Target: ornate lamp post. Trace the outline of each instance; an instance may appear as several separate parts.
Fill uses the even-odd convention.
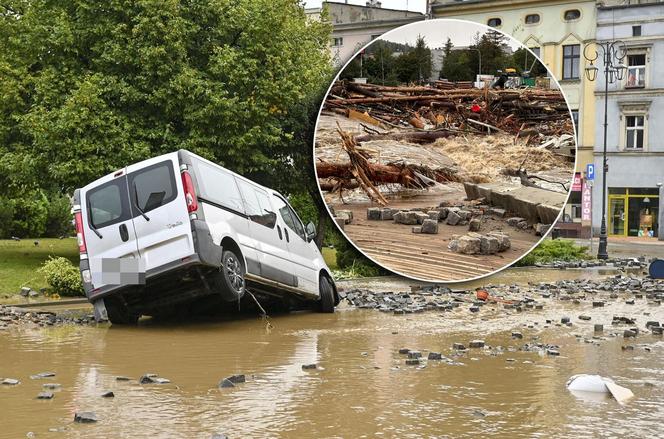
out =
[[[602,216],[597,259],[608,259],[607,244],[606,203],[606,199],[607,181],[606,176],[608,171],[607,152],[608,103],[608,85],[616,81],[620,81],[624,78],[627,68],[622,62],[626,55],[625,46],[624,42],[620,41],[596,43],[594,47],[587,45],[584,49],[584,58],[591,63],[585,70],[586,76],[589,81],[596,81],[599,69],[594,64],[601,54],[603,59],[604,71],[604,124],[602,182]]]

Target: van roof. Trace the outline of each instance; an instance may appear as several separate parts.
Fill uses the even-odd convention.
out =
[[[215,166],[219,166],[236,177],[265,190],[269,193],[271,192],[277,194],[283,198],[285,198],[283,195],[274,189],[263,186],[249,179],[203,157],[185,149],[180,149],[180,150],[164,154],[133,163],[130,165],[140,165],[142,162],[156,158],[164,157],[165,158],[177,154],[179,159],[181,153],[182,154],[188,155]],[[86,191],[108,180],[108,177],[112,176],[121,171],[129,165],[125,165],[124,167],[117,169],[93,181],[82,187],[77,189]]]

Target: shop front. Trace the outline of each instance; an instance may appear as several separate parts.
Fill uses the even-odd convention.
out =
[[[659,188],[609,188],[608,206],[609,236],[622,236],[654,238],[658,236]]]

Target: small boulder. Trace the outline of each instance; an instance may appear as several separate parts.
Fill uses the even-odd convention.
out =
[[[421,358],[422,356],[421,352],[417,351],[409,351],[408,354],[408,358]]]
[[[469,231],[473,232],[477,232],[480,231],[481,225],[481,219],[479,218],[474,218],[470,220],[469,225]]]
[[[428,234],[437,234],[438,232],[438,224],[437,220],[429,219],[425,219],[422,224],[421,229],[421,233]]]
[[[472,348],[482,348],[485,346],[485,342],[482,340],[473,340],[469,342],[469,347]]]
[[[106,398],[114,398],[114,392],[110,391],[108,391],[101,394],[101,397]]]
[[[313,363],[311,364],[303,364],[302,366],[302,370],[316,370],[317,368],[317,364]]]
[[[55,395],[51,392],[41,392],[37,395],[37,399],[52,399],[54,396]]]
[[[98,420],[97,416],[95,412],[77,412],[76,414],[75,412],[74,422],[81,423],[94,423],[98,421]]]
[[[524,219],[520,217],[511,217],[506,220],[507,224],[516,228],[519,223],[524,221]]]
[[[442,354],[437,352],[429,352],[428,356],[428,360],[442,360]]]
[[[218,385],[219,388],[231,388],[235,387],[235,384],[228,379],[226,378],[222,380],[221,381]]]
[[[5,378],[2,382],[1,384],[6,385],[16,385],[20,384],[20,381],[16,379],[10,378]]]
[[[381,208],[375,207],[371,207],[367,209],[367,220],[373,220],[378,221],[376,220],[381,220]]]
[[[457,212],[453,211],[449,211],[447,216],[446,219],[446,224],[454,226],[458,224],[461,220],[460,216]]]

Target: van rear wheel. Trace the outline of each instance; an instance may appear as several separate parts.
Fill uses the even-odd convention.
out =
[[[222,298],[226,301],[230,302],[238,300],[243,297],[245,290],[245,268],[242,258],[231,249],[225,249],[222,254],[222,259],[221,272],[214,276],[213,280],[214,286],[221,294]]]
[[[113,324],[120,325],[136,325],[140,316],[134,313],[130,312],[126,305],[121,298],[113,297],[107,297],[103,299],[109,321]]]
[[[320,296],[319,301],[319,311],[323,313],[334,313],[335,301],[333,288],[329,280],[326,276],[321,276],[319,283],[319,292]]]

